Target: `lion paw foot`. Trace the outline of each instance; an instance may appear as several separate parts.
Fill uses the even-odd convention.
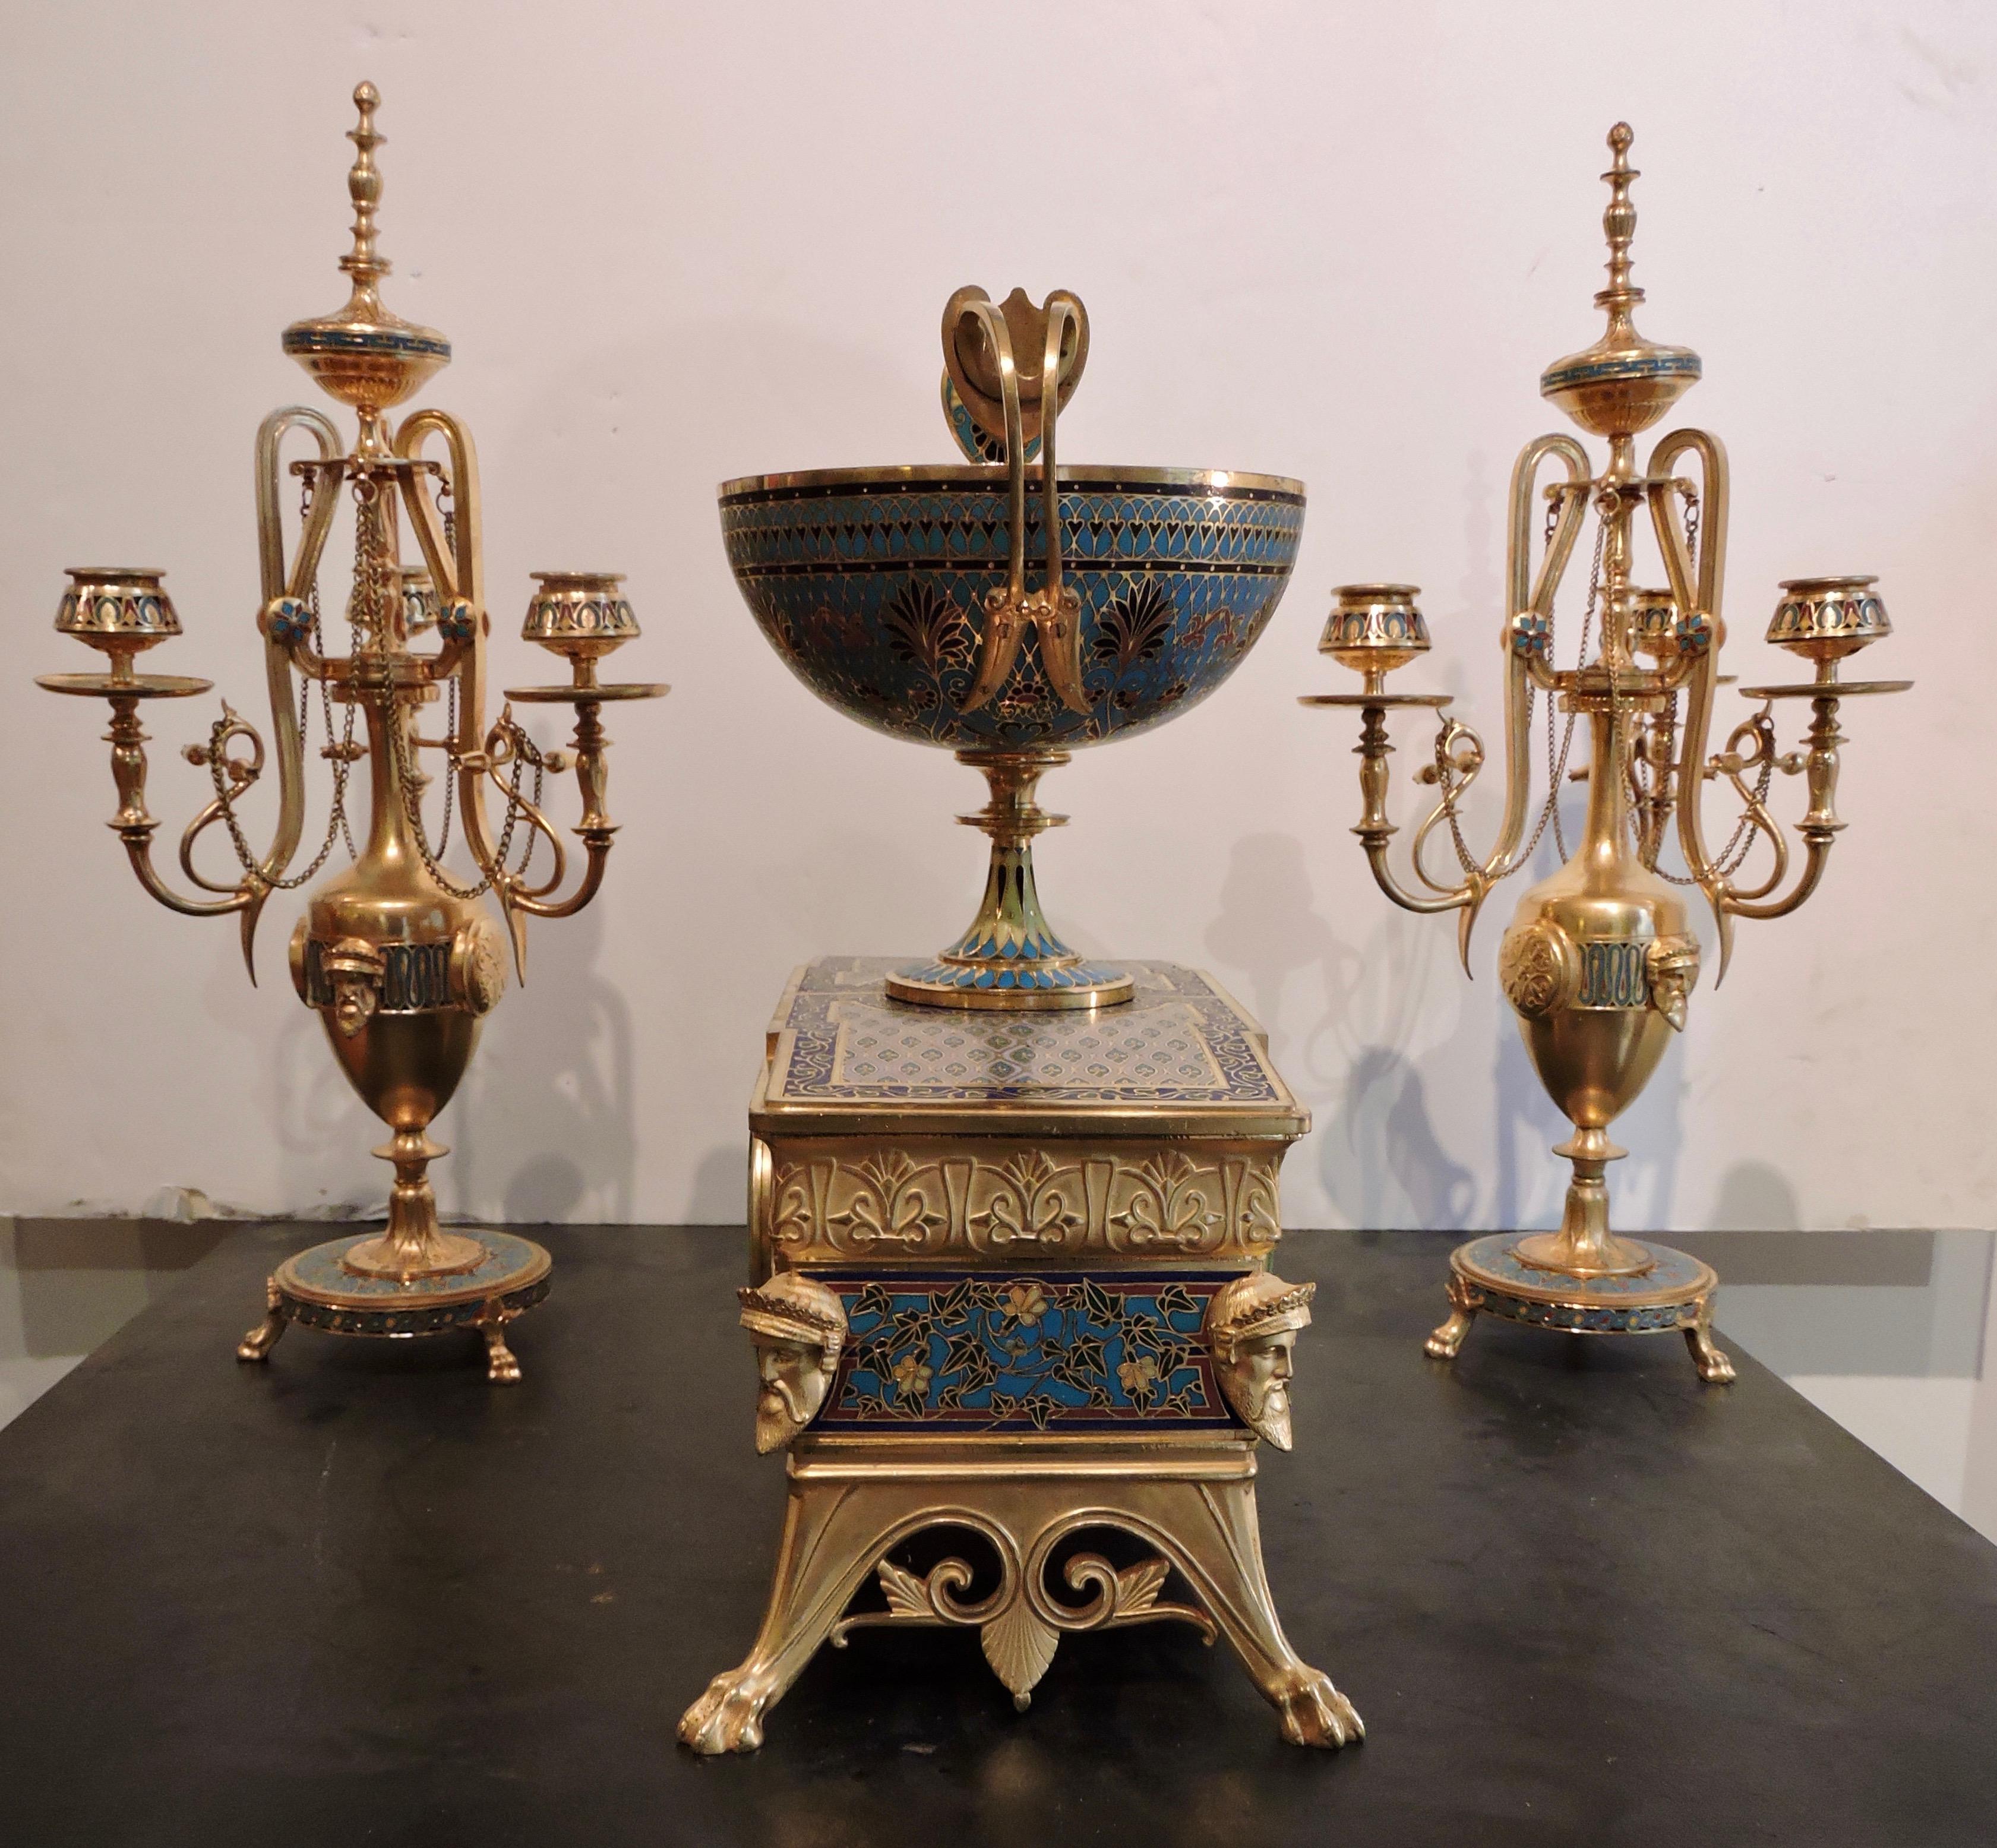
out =
[[[757,1750],[763,1743],[761,1718],[769,1696],[743,1669],[736,1669],[717,1676],[681,1718],[677,1732],[681,1742],[698,1753],[708,1755]]]
[[[1290,1743],[1334,1750],[1364,1738],[1364,1727],[1355,1708],[1321,1671],[1299,1667],[1271,1696],[1280,1715],[1283,1738]]]

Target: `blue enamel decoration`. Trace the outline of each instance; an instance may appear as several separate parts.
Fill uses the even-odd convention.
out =
[[[1041,667],[1037,636],[1029,636],[997,694],[975,711],[964,711],[985,643],[986,595],[1005,585],[1009,538],[1005,472],[996,466],[840,471],[745,478],[725,484],[719,495],[724,540],[736,580],[764,633],[795,674],[828,703],[885,733],[947,747],[1073,748],[1145,729],[1198,702],[1224,681],[1268,624],[1295,559],[1305,506],[1301,484],[1279,478],[1192,471],[1062,467],[1061,512],[1065,582],[1080,598],[1082,713],[1064,705]],[[1038,492],[1030,495],[1026,553],[1036,561],[1045,550]]]

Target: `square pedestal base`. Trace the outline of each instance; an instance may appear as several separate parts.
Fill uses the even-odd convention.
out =
[[[1288,1447],[1290,1344],[1308,1317],[1309,1290],[1264,1277],[1281,1236],[1277,1171],[1309,1119],[1271,1067],[1261,1029],[1205,976],[1168,964],[1130,964],[1136,998],[1095,1012],[1015,1015],[924,1008],[888,998],[889,959],[831,958],[797,973],[772,1023],[751,1113],[750,1278],[743,1319],[758,1344],[761,1442],[790,1443],[788,1509],[770,1605],[747,1660],[715,1680],[681,1722],[681,1739],[701,1753],[754,1749],[765,1715],[819,1646],[875,1626],[918,1623],[975,1629],[988,1663],[1023,1708],[1067,1633],[1173,1620],[1229,1639],[1295,1743],[1334,1747],[1361,1736],[1357,1714],[1285,1639],[1262,1565],[1254,1490],[1258,1431]]]

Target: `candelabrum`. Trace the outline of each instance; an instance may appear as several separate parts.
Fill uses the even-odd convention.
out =
[[[1557,1232],[1481,1237],[1453,1253],[1448,1319],[1427,1341],[1431,1356],[1453,1358],[1478,1312],[1578,1334],[1682,1331],[1703,1380],[1729,1381],[1733,1367],[1710,1336],[1716,1274],[1688,1255],[1611,1231],[1605,1169],[1622,1154],[1607,1129],[1640,1091],[1685,1015],[1700,964],[1685,895],[1696,889],[1709,906],[1723,977],[1736,918],[1772,919],[1793,912],[1816,890],[1838,832],[1839,708],[1844,698],[1902,691],[1911,682],[1840,680],[1843,659],[1891,631],[1871,576],[1802,578],[1785,582],[1767,639],[1812,663],[1810,681],[1740,688],[1759,708],[1732,728],[1723,750],[1708,750],[1719,672],[1728,494],[1726,454],[1716,436],[1692,428],[1667,433],[1640,467],[1635,442],[1702,374],[1696,353],[1643,339],[1631,318],[1644,292],[1631,284],[1630,129],[1619,123],[1609,134],[1609,285],[1594,298],[1609,324],[1595,345],[1547,368],[1540,391],[1610,450],[1601,474],[1573,436],[1543,435],[1524,448],[1511,478],[1506,623],[1505,810],[1497,845],[1480,860],[1464,844],[1461,803],[1486,759],[1483,743],[1468,725],[1445,716],[1418,777],[1439,798],[1414,836],[1411,888],[1388,865],[1389,711],[1448,705],[1447,695],[1386,691],[1386,677],[1430,645],[1410,584],[1342,586],[1320,650],[1364,676],[1361,692],[1309,697],[1303,704],[1360,709],[1361,841],[1381,889],[1406,910],[1457,912],[1465,970],[1475,919],[1493,887],[1528,863],[1550,825],[1566,864],[1523,895],[1500,947],[1500,978],[1537,1071],[1574,1133],[1556,1150],[1574,1168]],[[1554,665],[1554,598],[1582,533],[1593,523],[1593,560],[1575,667]],[[1799,867],[1768,800],[1777,773],[1806,779]],[[1738,822],[1719,852],[1708,848],[1704,805],[1707,784],[1723,781],[1740,800]],[[1800,750],[1780,751],[1771,712],[1790,699],[1809,700],[1813,715]],[[1588,785],[1581,840],[1568,854],[1557,800],[1571,774]],[[1549,786],[1533,819],[1532,739],[1536,695],[1545,695]],[[1653,533],[1664,588],[1637,586],[1639,528]],[[1586,769],[1568,770],[1575,720],[1585,717],[1591,740]],[[1454,850],[1457,871],[1437,877],[1427,859],[1437,836]],[[1674,825],[1683,874],[1660,864]],[[1743,872],[1757,841],[1767,843],[1765,873]]]
[[[449,342],[386,311],[377,287],[391,266],[377,251],[376,90],[355,90],[353,250],[340,260],[352,295],[339,312],[286,329],[282,347],[359,421],[350,452],[326,415],[302,406],[273,412],[256,439],[262,636],[271,712],[269,742],[230,706],[185,757],[209,774],[213,793],[181,836],[178,865],[197,896],[174,891],[154,864],[141,702],[206,693],[208,681],[137,672],[136,657],[181,630],[157,569],[71,568],[55,626],[109,657],[109,673],[43,677],[49,691],[108,699],[118,833],[143,887],[168,908],[192,916],[237,915],[252,982],[255,929],[272,895],[306,886],[344,844],[351,864],[314,890],[291,941],[291,974],[355,1089],[393,1132],[379,1154],[395,1171],[385,1230],[326,1243],[286,1260],[268,1281],[266,1319],[242,1340],[240,1357],[263,1360],[290,1321],[340,1333],[398,1338],[473,1326],[483,1331],[493,1381],[519,1378],[505,1326],[546,1295],[550,1260],[540,1246],[501,1232],[442,1228],[426,1168],[445,1152],[426,1133],[454,1094],[504,984],[506,942],[524,980],[526,919],[577,913],[598,892],[616,829],[605,808],[605,702],[660,696],[663,686],[600,682],[599,660],[639,632],[616,574],[539,573],[523,633],[569,662],[570,684],[510,688],[496,723],[486,719],[487,640],[478,471],[470,433],[449,413],[422,409],[391,431],[386,414],[450,360]],[[329,652],[320,617],[321,558],[342,500],[351,502],[356,544],[345,654]],[[332,784],[330,815],[310,863],[293,873],[305,833],[306,752],[315,687]],[[573,768],[581,791],[585,865],[567,894],[567,853],[541,808],[546,777]],[[512,715],[512,702],[551,702],[574,707],[573,752],[542,752]],[[275,831],[260,853],[252,845],[240,805],[274,757],[280,792]],[[288,549],[283,520],[283,444],[296,431],[317,451],[288,465],[302,493],[300,531]],[[365,843],[357,852],[348,812],[353,767],[365,760],[371,789]],[[219,827],[238,864],[222,880],[197,867],[197,844]],[[433,837],[424,814],[425,751],[443,758],[442,821]],[[477,879],[462,882],[444,867],[454,812]],[[423,736],[419,712],[447,698],[443,735]],[[405,514],[423,562],[403,565],[399,527]],[[505,798],[496,831],[486,805],[488,784]],[[495,900],[504,932],[480,901]]]

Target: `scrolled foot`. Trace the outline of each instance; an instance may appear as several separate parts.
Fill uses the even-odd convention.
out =
[[[1730,1357],[1715,1344],[1712,1338],[1709,1322],[1703,1319],[1685,1329],[1685,1339],[1702,1381],[1720,1384],[1734,1381],[1737,1371]]]
[[[1460,1308],[1454,1310],[1447,1320],[1430,1335],[1424,1343],[1424,1352],[1431,1358],[1440,1360],[1452,1360],[1459,1352],[1474,1320],[1473,1313]]]
[[[267,1282],[267,1313],[263,1321],[246,1333],[236,1350],[237,1360],[244,1362],[261,1362],[266,1360],[287,1326],[287,1319],[282,1312],[282,1298],[273,1279]]]
[[[1268,1695],[1280,1715],[1283,1739],[1292,1744],[1333,1750],[1362,1739],[1365,1728],[1355,1708],[1323,1672],[1301,1664],[1287,1673]]]
[[[702,1756],[756,1750],[763,1743],[762,1716],[770,1696],[766,1686],[746,1667],[719,1674],[681,1718],[677,1732],[680,1742]]]

